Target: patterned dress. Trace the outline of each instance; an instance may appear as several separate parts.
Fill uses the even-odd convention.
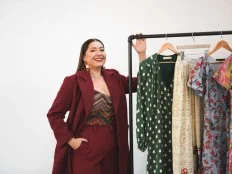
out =
[[[229,136],[229,119],[230,115],[227,101],[229,100],[229,94],[227,90],[216,82],[212,77],[217,70],[221,64],[214,64],[210,63],[211,58],[207,56],[200,58],[197,64],[191,72],[189,77],[188,86],[192,88],[195,94],[203,97],[204,101],[203,129],[202,144],[202,173],[207,174],[226,174],[227,157],[228,145],[227,141]]]
[[[172,113],[172,133],[173,167],[173,174],[185,174],[189,173],[194,174],[193,141],[193,122],[192,117],[193,119],[193,114],[191,111],[191,90],[186,86],[188,79],[190,66],[187,62],[180,59],[182,57],[178,57],[175,67],[174,82],[173,98]]]
[[[159,61],[163,61],[165,57],[160,55],[154,54],[142,62],[140,64],[138,76],[139,77],[137,93],[137,111],[136,124],[137,128],[136,131],[138,147],[141,151],[148,150],[147,163],[147,174],[170,174],[173,172],[172,167],[172,130],[171,132],[172,124],[172,106],[173,84],[173,80],[175,64],[171,63],[172,64],[166,63],[160,64]],[[175,61],[177,56],[178,55],[174,55],[170,58]]]
[[[193,132],[193,147],[194,165],[194,173],[199,174],[197,173],[201,173],[202,163],[202,141],[203,123],[203,98],[194,94],[192,90],[189,88],[191,90],[190,94],[191,102],[191,109]],[[192,66],[188,67],[192,70],[193,67]],[[190,71],[189,72],[190,74]]]
[[[230,91],[230,126],[230,137],[228,142],[229,144],[229,153],[228,158],[229,156],[228,163],[228,173],[231,174],[232,172],[232,56],[231,56],[226,59],[226,60],[222,65],[218,71],[214,74],[213,78],[220,84],[228,90]]]

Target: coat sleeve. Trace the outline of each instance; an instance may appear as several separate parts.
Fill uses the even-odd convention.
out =
[[[124,91],[127,95],[129,92],[129,76],[127,76],[127,77],[120,74],[119,73],[120,79],[122,82],[124,89]],[[132,92],[137,92],[137,77],[132,77]]]
[[[74,83],[71,77],[65,77],[63,83],[60,88],[52,105],[47,114],[48,119],[51,127],[54,133],[56,139],[59,146],[62,146],[70,140],[74,136],[72,132],[68,127],[64,120],[66,112],[70,110],[72,102],[73,92]]]

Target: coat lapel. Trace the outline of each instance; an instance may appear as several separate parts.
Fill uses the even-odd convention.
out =
[[[110,93],[111,97],[113,101],[113,105],[115,113],[117,113],[120,97],[120,93],[118,93],[119,89],[119,85],[117,80],[118,79],[114,77],[115,73],[112,71],[110,71],[104,70],[103,73],[104,78]]]
[[[88,115],[92,106],[94,94],[94,89],[93,85],[89,72],[85,71],[79,71],[77,74],[77,80],[79,84],[81,92],[82,98],[83,99],[85,108],[86,116]]]
[[[79,84],[82,95],[83,101],[84,101],[86,116],[89,114],[91,108],[93,103],[94,93],[94,89],[93,85],[89,72],[85,71],[79,71],[77,74],[77,80]],[[120,93],[118,93],[119,89],[117,78],[114,77],[115,73],[112,71],[103,70],[103,76],[110,93],[112,100],[115,113],[117,112],[120,98]]]

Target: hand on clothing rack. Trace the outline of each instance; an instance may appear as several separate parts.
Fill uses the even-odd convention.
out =
[[[146,59],[146,39],[136,39],[135,45],[132,41],[132,45],[135,50],[138,54],[140,62],[141,62]]]

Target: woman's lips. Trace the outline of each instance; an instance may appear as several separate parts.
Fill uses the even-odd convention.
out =
[[[94,58],[95,61],[101,62],[103,59],[104,58]]]

